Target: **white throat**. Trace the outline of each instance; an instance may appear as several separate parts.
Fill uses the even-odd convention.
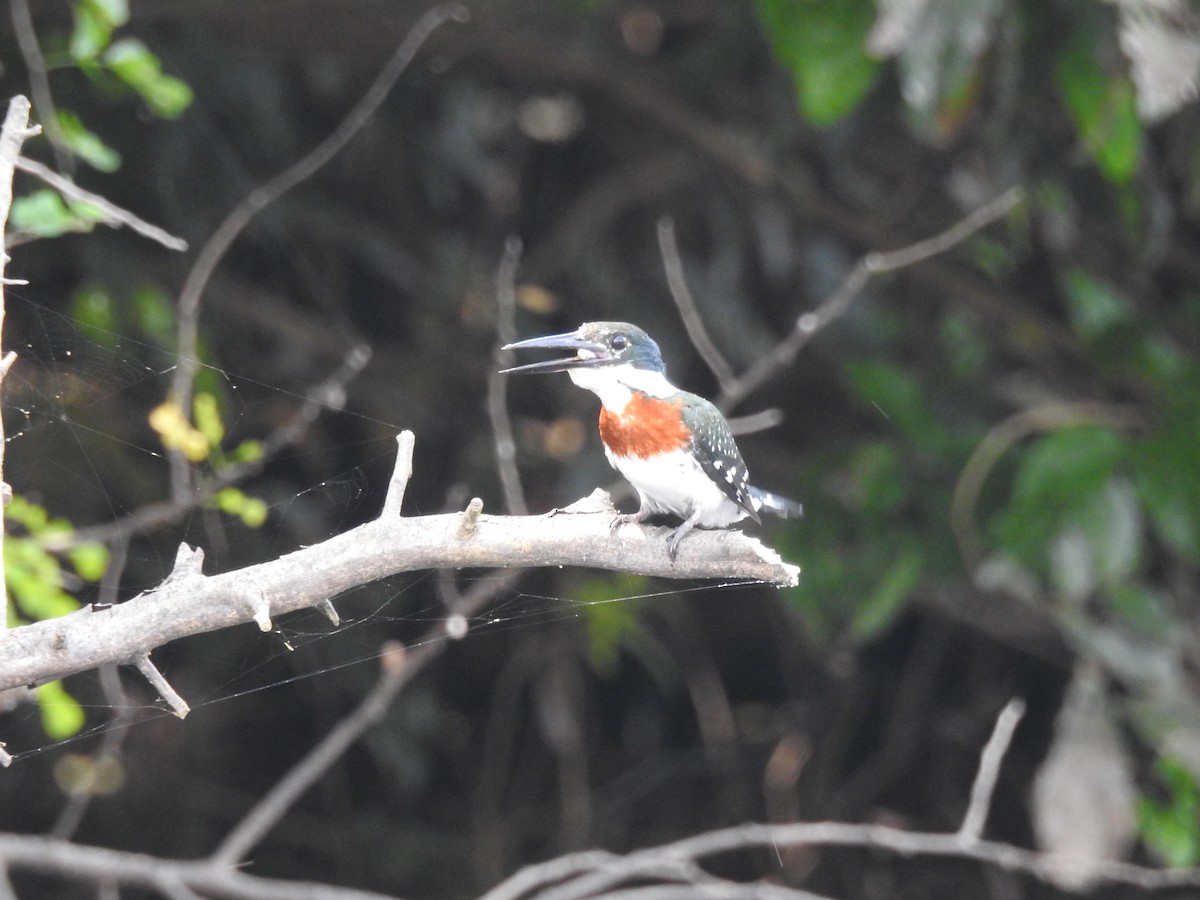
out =
[[[598,396],[605,408],[618,414],[630,400],[634,390],[655,397],[664,398],[678,392],[662,372],[639,368],[626,364],[614,366],[605,366],[594,368],[568,368],[568,375],[576,385],[591,391]]]

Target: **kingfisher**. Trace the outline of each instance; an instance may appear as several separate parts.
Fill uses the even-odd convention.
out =
[[[751,485],[748,473],[727,420],[710,401],[670,384],[658,344],[641,328],[624,322],[592,322],[581,325],[576,331],[528,339],[506,345],[503,349],[562,349],[574,351],[573,356],[508,368],[503,373],[550,373],[566,371],[575,384],[596,394],[601,402],[599,429],[607,460],[633,486],[641,502],[637,512],[616,517],[612,527],[641,522],[654,514],[669,514],[684,520],[668,538],[668,552],[673,561],[683,538],[695,527],[724,528],[748,516],[757,523],[763,510],[784,518],[801,516],[802,505]]]

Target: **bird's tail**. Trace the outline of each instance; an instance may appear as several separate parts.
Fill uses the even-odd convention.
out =
[[[803,516],[803,509],[802,504],[753,486],[748,489],[757,511],[766,511],[782,518],[794,518]]]

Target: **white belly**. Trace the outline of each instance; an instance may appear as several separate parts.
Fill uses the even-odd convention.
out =
[[[639,494],[643,507],[655,513],[668,513],[687,520],[699,507],[700,515],[697,524],[709,527],[724,527],[745,517],[747,512],[732,501],[703,471],[689,452],[677,451],[644,459],[637,457],[617,457],[606,450],[609,461],[631,484]]]

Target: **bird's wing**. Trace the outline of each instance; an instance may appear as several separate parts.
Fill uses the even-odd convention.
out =
[[[685,401],[682,414],[685,424],[692,433],[693,444],[691,452],[703,470],[733,502],[743,509],[756,523],[761,521],[751,496],[747,470],[733,436],[723,415],[708,401],[696,395],[684,394]]]

